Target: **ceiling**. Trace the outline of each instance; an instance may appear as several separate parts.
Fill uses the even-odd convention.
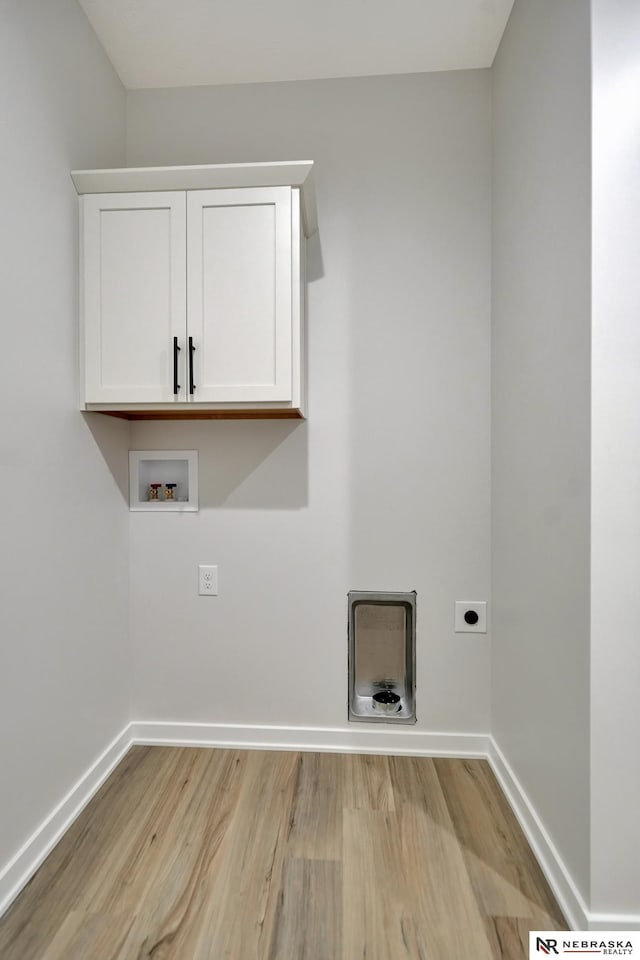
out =
[[[479,68],[491,66],[514,0],[79,0],[124,85],[130,89],[362,76]]]

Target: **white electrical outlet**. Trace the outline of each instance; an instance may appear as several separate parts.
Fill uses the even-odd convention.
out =
[[[216,596],[218,593],[218,567],[215,565],[208,565],[200,564],[198,568],[199,576],[199,589],[198,591],[200,596]]]
[[[487,633],[487,605],[486,601],[455,601],[454,631],[457,633]]]

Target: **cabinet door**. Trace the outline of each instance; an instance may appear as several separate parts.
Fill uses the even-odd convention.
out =
[[[186,398],[185,362],[186,354],[186,196],[183,192],[88,195],[83,198],[83,286],[85,402],[167,402]],[[178,397],[174,397],[174,336],[181,347],[178,381],[182,388]]]
[[[291,308],[292,304],[291,187],[193,191],[187,194],[188,332],[195,348],[193,359],[194,401],[221,402],[290,401],[292,396],[292,359]]]

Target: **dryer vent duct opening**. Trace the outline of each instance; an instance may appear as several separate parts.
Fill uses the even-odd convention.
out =
[[[351,591],[348,596],[349,682],[348,716],[351,721],[398,723],[416,723],[415,698],[416,596],[415,591],[407,593],[368,591]]]

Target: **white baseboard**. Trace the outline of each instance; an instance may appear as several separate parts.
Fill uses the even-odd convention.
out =
[[[0,917],[4,913],[103,783],[118,764],[132,744],[128,724],[88,769],[0,872]]]
[[[424,732],[403,727],[392,729],[348,727],[340,728],[194,723],[171,723],[160,721],[137,721],[129,724],[102,753],[37,829],[0,873],[0,912],[1,916],[133,744],[217,747],[221,748],[361,753],[415,756],[480,758],[488,760],[507,799],[510,804],[571,928],[579,930],[640,930],[640,915],[590,913],[558,852],[525,792],[494,739],[489,734],[471,734]]]
[[[640,930],[640,914],[619,914],[597,913],[589,913],[589,930],[598,931],[636,931]]]
[[[464,757],[487,757],[489,737],[483,734],[438,733],[418,731],[406,728],[380,729],[381,725],[343,728],[224,724],[145,722],[133,722],[129,730],[134,743],[153,745],[205,746],[222,748],[362,753],[398,755]]]
[[[562,859],[528,797],[493,737],[489,737],[488,759],[496,777],[541,867],[561,909],[571,929],[578,930],[588,930],[590,917],[585,903]]]

